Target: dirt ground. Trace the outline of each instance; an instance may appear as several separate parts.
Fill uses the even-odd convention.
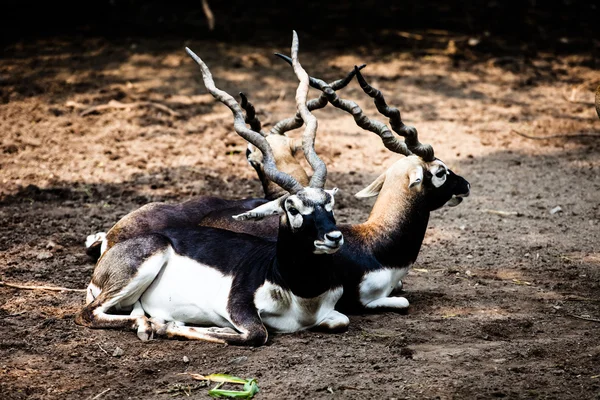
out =
[[[259,399],[351,399],[600,398],[600,139],[581,136],[532,141],[515,133],[542,136],[600,133],[600,122],[593,108],[593,91],[599,82],[598,59],[588,54],[523,56],[479,54],[448,46],[411,51],[365,46],[335,47],[301,35],[300,59],[309,74],[333,81],[357,64],[368,63],[364,75],[385,94],[389,103],[400,107],[405,122],[417,126],[422,140],[433,145],[437,156],[472,183],[472,195],[458,207],[433,213],[419,259],[405,281],[405,295],[412,304],[407,315],[388,313],[352,316],[349,331],[333,335],[312,332],[272,335],[267,346],[256,348],[231,347],[199,342],[157,340],[141,343],[133,332],[92,330],[75,325],[72,319],[84,300],[83,293],[20,290],[0,286],[0,398],[5,399],[167,399],[180,392],[162,392],[196,384],[185,372],[208,373],[224,372],[259,379]],[[211,68],[218,85],[230,93],[247,92],[266,127],[294,113],[293,95],[297,80],[289,67],[270,55],[288,48],[204,41],[115,39],[45,39],[8,45],[0,62],[0,280],[13,283],[85,288],[95,267],[83,250],[86,235],[108,229],[123,215],[150,201],[182,201],[203,193],[231,198],[259,197],[262,189],[244,158],[245,144],[233,131],[231,112],[205,92],[198,69],[182,50],[186,44],[202,57]],[[315,113],[320,122],[316,148],[329,167],[328,187],[339,186],[336,205],[338,224],[364,221],[372,203],[352,197],[396,159],[374,135],[360,130],[348,115],[330,107]],[[111,100],[126,103],[147,101],[170,107],[176,116],[150,105],[85,113],[89,106],[109,104]],[[378,113],[354,81],[341,95],[359,103],[373,118]],[[206,388],[191,391],[191,398],[208,398]],[[124,351],[120,357],[112,356],[117,347]]]

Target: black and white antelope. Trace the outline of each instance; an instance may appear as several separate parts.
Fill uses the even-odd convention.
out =
[[[122,218],[107,232],[100,232],[87,236],[86,249],[89,256],[96,260],[108,249],[117,243],[155,230],[179,227],[210,226],[267,238],[276,237],[278,225],[276,217],[267,222],[263,220],[255,222],[249,221],[242,222],[232,219],[231,215],[252,209],[282,196],[287,192],[265,174],[262,152],[249,142],[246,156],[249,163],[255,170],[263,188],[265,198],[252,198],[237,200],[232,200],[211,196],[199,196],[182,203],[168,203],[156,202],[147,204],[131,212]],[[307,186],[309,182],[308,175],[296,158],[296,153],[304,146],[301,139],[288,137],[286,133],[302,126],[304,122],[299,111],[293,116],[277,122],[268,132],[264,132],[253,105],[244,94],[240,93],[242,107],[246,112],[245,121],[253,131],[261,134],[270,146],[277,169],[293,177],[303,186]],[[320,109],[329,104],[326,95],[322,92],[319,97],[309,100],[306,105],[309,111]],[[355,68],[343,78],[334,81],[329,84],[334,91],[346,87],[355,75]],[[364,64],[357,69],[365,68]]]
[[[292,47],[294,70],[300,81],[296,95],[297,107],[306,125],[303,139],[311,146],[304,146],[305,155],[314,172],[309,187],[304,187],[295,179],[277,169],[270,146],[262,135],[246,127],[242,110],[232,96],[215,87],[209,68],[191,50],[186,49],[200,66],[206,87],[213,96],[230,108],[234,115],[235,131],[259,149],[263,155],[264,172],[271,180],[287,190],[287,195],[235,216],[236,220],[255,220],[276,214],[281,215],[277,239],[271,240],[215,228],[201,227],[168,228],[139,235],[116,243],[102,255],[96,267],[89,288],[85,306],[76,317],[76,323],[94,328],[136,329],[141,340],[150,339],[154,333],[161,336],[204,340],[232,344],[262,345],[267,341],[267,330],[290,332],[316,327],[327,330],[340,330],[347,327],[349,318],[333,309],[343,292],[341,280],[328,265],[330,255],[342,248],[343,236],[336,227],[333,212],[335,190],[324,190],[327,172],[325,165],[313,149],[317,122],[306,106],[309,78],[297,59],[298,39],[294,31]],[[130,311],[129,316],[110,313],[120,309]]]
[[[321,90],[325,98],[335,106],[351,114],[359,126],[378,135],[388,149],[404,156],[389,168],[370,185],[358,193],[357,197],[377,197],[368,220],[360,224],[339,226],[346,243],[339,253],[332,256],[332,263],[344,283],[344,295],[336,308],[346,311],[355,311],[380,308],[405,309],[410,303],[403,297],[390,297],[391,293],[402,285],[402,279],[417,258],[432,211],[445,205],[456,206],[469,194],[470,186],[465,179],[455,174],[440,160],[435,157],[431,146],[419,143],[416,128],[403,124],[399,110],[388,106],[381,92],[371,87],[357,70],[357,75],[361,88],[373,98],[379,112],[388,117],[392,130],[382,123],[368,118],[356,103],[338,98],[333,86],[318,79],[310,78],[310,85]],[[208,226],[215,226],[237,231],[245,229],[250,233],[263,237],[276,237],[278,225],[272,218],[246,225],[231,219],[230,215],[248,210],[249,204],[242,201],[230,201],[218,199],[219,207],[209,213],[210,204],[203,203],[205,213],[197,223]],[[195,208],[186,203],[178,205],[163,205],[159,207],[171,207],[166,215],[158,209],[151,209],[141,218],[132,213],[131,218],[114,226],[113,238],[122,232],[129,235],[136,230],[182,220],[193,214]],[[397,135],[404,137],[404,142]]]

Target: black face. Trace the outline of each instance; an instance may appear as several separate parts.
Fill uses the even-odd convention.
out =
[[[343,236],[337,227],[333,213],[333,194],[322,190],[308,188],[292,196],[288,197],[285,201],[284,206],[286,215],[287,223],[296,236],[299,243],[304,242],[308,245],[313,247],[313,253],[318,254],[330,254],[336,252],[343,243]]]
[[[469,196],[470,192],[470,184],[462,177],[453,173],[450,169],[440,168],[431,172],[427,172],[427,176],[425,180],[426,194],[426,199],[429,210],[433,211],[447,204],[450,207],[456,206],[462,202],[463,198]],[[443,182],[441,180],[445,178]]]

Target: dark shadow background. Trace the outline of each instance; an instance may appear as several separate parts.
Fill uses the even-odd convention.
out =
[[[199,0],[192,5],[188,2],[174,1],[109,0],[89,2],[73,1],[45,2],[10,0],[3,2],[0,14],[0,30],[3,44],[52,36],[102,36],[108,38],[119,38],[125,36],[162,37],[180,37],[254,43],[264,40],[275,45],[287,44],[290,29],[300,30],[305,37],[326,37],[329,46],[348,46],[370,44],[413,47],[416,42],[428,41],[435,45],[437,36],[460,35],[458,42],[471,40],[470,46],[482,52],[505,52],[534,53],[540,51],[571,52],[598,52],[600,36],[598,5],[595,1],[571,0],[536,1],[528,0],[511,2],[491,0],[384,1],[380,0],[344,1],[311,0],[294,2],[234,0],[230,1],[208,0],[216,20],[216,29],[210,32]],[[439,45],[446,47],[447,41],[439,40]]]

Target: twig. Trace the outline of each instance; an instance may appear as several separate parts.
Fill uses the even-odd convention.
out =
[[[569,313],[565,314],[574,318],[575,318],[592,322],[600,323],[600,319],[591,318]]]
[[[578,133],[574,134],[556,135],[544,136],[540,137],[536,136],[532,136],[518,131],[513,129],[511,131],[516,134],[529,139],[538,140],[545,140],[559,138],[564,138],[589,137],[600,137],[600,134],[594,133]]]
[[[505,211],[489,209],[482,209],[481,212],[498,215],[503,216],[518,216],[522,215],[518,212],[516,211]]]
[[[94,112],[110,109],[124,109],[134,107],[153,107],[165,112],[173,116],[179,116],[179,113],[164,105],[158,103],[145,101],[140,102],[128,103],[122,103],[115,100],[110,100],[107,104],[94,106],[88,108],[80,113],[80,116],[85,116]]]
[[[96,400],[98,399],[106,393],[110,391],[111,389],[109,388],[107,389],[95,396],[96,397],[91,398],[91,400]]]
[[[61,287],[49,286],[32,286],[16,284],[0,281],[0,286],[8,287],[13,288],[25,290],[41,290],[58,291],[81,292],[86,292],[86,289],[77,289]]]
[[[215,25],[215,20],[214,15],[207,0],[202,0],[202,8],[204,13],[207,20],[209,30],[213,32]]]
[[[22,311],[17,313],[6,315],[5,318],[7,318],[19,316],[25,313],[25,311]]]
[[[593,102],[585,101],[580,101],[572,99],[563,94],[563,99],[568,102],[574,104],[589,105],[587,106],[594,105],[594,103]],[[571,97],[573,97],[572,95]]]
[[[99,343],[98,346],[100,349],[101,350],[107,355],[109,355],[109,353],[103,348],[102,347]]]
[[[593,103],[584,101],[578,101],[576,100],[576,96],[580,89],[581,88],[588,85],[588,84],[589,83],[585,82],[571,89],[571,94],[568,98],[566,95],[563,90],[562,96],[566,101],[571,103],[589,105],[593,105]]]

